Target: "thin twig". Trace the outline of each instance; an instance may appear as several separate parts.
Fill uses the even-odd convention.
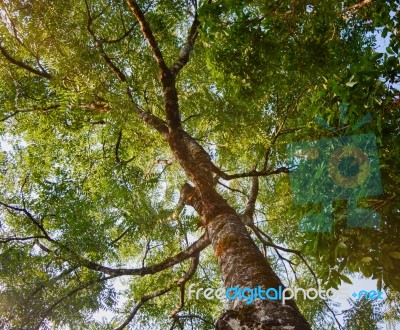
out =
[[[50,237],[45,229],[42,224],[40,224],[26,208],[22,208],[10,205],[0,201],[0,205],[9,209],[20,212],[24,213],[31,221],[43,234],[45,238],[49,241],[54,243],[55,241]]]
[[[138,303],[136,304],[131,312],[122,324],[113,330],[123,330],[133,319],[141,307],[148,301],[157,297],[165,294],[170,291],[174,288],[174,285],[172,285],[168,287],[146,295],[142,297]]]
[[[24,109],[20,109],[14,110],[14,112],[7,116],[1,119],[0,118],[0,122],[3,122],[10,118],[15,116],[20,113],[26,113],[38,111],[39,112],[43,112],[56,109],[60,107],[60,104],[55,104],[50,106],[41,108]]]
[[[217,183],[229,190],[242,194],[247,197],[249,197],[248,194],[245,193],[245,192],[235,188],[232,188],[226,185],[218,180],[217,179]]]
[[[193,258],[192,256],[192,261],[191,265],[189,269],[182,278],[180,278],[177,282],[177,284],[180,288],[180,302],[179,304],[169,315],[170,318],[174,318],[184,307],[185,288],[185,284],[195,273],[197,269],[199,262],[199,257],[200,253],[196,254]]]
[[[188,280],[192,277],[196,270],[199,260],[199,254],[196,254],[192,259],[192,263],[189,269],[182,278],[181,278],[173,284],[161,290],[146,295],[142,297],[138,303],[136,304],[131,312],[122,324],[113,330],[121,330],[125,328],[133,319],[141,307],[148,301],[167,293],[177,286],[179,286],[181,290],[180,289],[181,295],[181,305],[183,300],[182,295],[182,288],[186,282]],[[169,317],[175,317],[173,315]]]
[[[95,19],[102,15],[102,12],[96,16],[92,17],[89,6],[87,2],[87,0],[85,0],[85,3],[88,16],[87,27],[87,29],[89,33],[92,37],[94,43],[97,49],[98,49],[104,60],[111,70],[117,77],[121,82],[126,82],[127,78],[125,74],[115,65],[111,59],[106,53],[103,47],[103,45],[102,41],[97,38],[94,32],[91,27],[92,24]]]
[[[113,278],[117,277],[118,275],[114,276],[111,276],[105,277],[91,281],[81,286],[76,288],[60,298],[55,302],[46,310],[41,318],[40,322],[38,324],[35,328],[35,330],[40,330],[41,326],[45,320],[57,306],[68,298],[74,295],[78,292],[85,289],[94,284],[106,281]]]

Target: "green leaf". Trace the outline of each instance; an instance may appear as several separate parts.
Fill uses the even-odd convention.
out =
[[[361,260],[362,263],[370,263],[372,260],[372,258],[370,257],[363,257]]]
[[[395,55],[395,53],[391,47],[389,46],[387,47],[386,48],[386,52],[391,55]]]
[[[388,253],[390,257],[394,258],[395,259],[400,259],[400,252],[396,252],[398,251],[394,252],[390,252]]]
[[[350,278],[349,278],[345,275],[343,274],[341,274],[339,275],[341,280],[342,280],[346,283],[350,284],[354,284],[353,283]]]
[[[355,86],[357,83],[358,82],[350,81],[346,83],[346,86],[351,87]]]

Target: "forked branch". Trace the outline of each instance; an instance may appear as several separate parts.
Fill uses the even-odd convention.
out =
[[[172,290],[175,286],[171,285],[169,287],[162,289],[146,295],[141,298],[139,302],[135,305],[131,312],[122,324],[113,330],[123,330],[133,319],[141,307],[148,301],[165,294]]]
[[[185,250],[179,253],[174,256],[170,257],[159,263],[154,265],[140,268],[111,268],[88,260],[80,256],[79,254],[72,250],[67,246],[59,242],[51,237],[40,222],[25,208],[10,205],[0,201],[0,205],[10,210],[24,213],[30,220],[42,233],[46,240],[66,252],[65,260],[73,261],[73,262],[89,269],[113,276],[118,276],[131,275],[142,276],[157,273],[184,261],[194,256],[205,248],[210,244],[209,238],[204,234],[195,242]],[[51,251],[48,249],[50,254]]]
[[[185,302],[185,284],[195,273],[197,269],[199,262],[199,258],[200,254],[198,253],[197,255],[192,258],[192,262],[190,267],[188,271],[186,272],[184,276],[177,281],[177,284],[180,288],[180,302],[178,306],[169,314],[169,317],[172,318],[176,317],[179,312],[184,308]]]
[[[41,233],[42,233],[44,238],[49,241],[54,243],[55,242],[49,235],[41,223],[36,219],[34,217],[30,211],[28,211],[24,206],[23,208],[15,206],[10,205],[0,201],[0,205],[10,210],[21,212],[26,215],[29,220],[34,224],[34,226],[38,228]]]
[[[87,0],[85,0],[86,9],[88,14],[87,29],[92,38],[94,43],[96,47],[99,51],[105,62],[109,67],[111,70],[121,82],[126,82],[127,78],[125,74],[115,65],[111,59],[106,53],[103,47],[103,42],[97,38],[96,34],[94,32],[91,27],[94,20],[98,18],[102,13],[101,13],[96,16],[92,16]]]
[[[184,307],[184,285],[194,274],[197,268],[199,261],[199,252],[192,258],[192,262],[190,267],[183,277],[182,277],[175,283],[165,288],[146,295],[142,297],[139,301],[134,307],[131,312],[122,324],[113,330],[121,330],[125,328],[133,319],[139,310],[146,302],[155,298],[162,295],[166,294],[177,286],[181,287],[180,288],[180,304],[172,313],[171,311],[170,317],[175,317],[178,312]]]

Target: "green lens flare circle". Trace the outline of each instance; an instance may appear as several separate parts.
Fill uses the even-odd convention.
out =
[[[331,178],[337,185],[346,188],[353,188],[359,185],[365,181],[368,177],[370,173],[370,162],[367,155],[360,149],[351,145],[338,147],[332,154],[329,161],[328,171]],[[357,165],[359,170],[356,175],[347,176],[340,173],[340,167],[341,161],[346,158],[352,158],[352,165]]]

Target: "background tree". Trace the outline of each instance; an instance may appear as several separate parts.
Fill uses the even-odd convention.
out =
[[[349,329],[369,329],[374,330],[379,329],[378,324],[382,320],[382,316],[378,311],[374,311],[373,304],[371,300],[362,299],[355,302],[351,301],[349,302],[353,307],[345,312],[346,328]]]
[[[277,329],[292,325],[298,329],[340,326],[334,317],[326,324],[320,316],[332,312],[323,301],[290,301],[285,307],[279,302],[268,301],[224,306],[217,300],[187,300],[185,288],[189,282],[204,288],[221,286],[276,287],[280,285],[313,286],[318,277],[325,290],[350,281],[348,274],[359,273],[377,279],[379,289],[385,288],[392,295],[388,301],[396,301],[400,283],[398,171],[398,82],[399,74],[398,1],[333,2],[329,1],[132,1],[5,1],[1,3],[0,52],[0,92],[2,145],[8,150],[1,153],[0,323],[4,328],[69,328],[121,329],[132,323],[138,328],[175,328],[212,329],[236,329],[239,322],[251,328]],[[345,202],[336,202],[332,233],[304,233],[297,230],[300,217],[318,211],[317,205],[293,206],[290,191],[286,149],[287,143],[333,136],[314,122],[317,114],[335,128],[341,128],[339,106],[347,103],[346,134],[369,111],[375,119],[357,131],[377,134],[383,189],[383,195],[363,200],[365,205],[378,211],[382,217],[380,228],[347,228]],[[114,316],[110,322],[100,323],[91,316],[97,310],[109,310]],[[376,33],[388,39],[389,45],[384,53],[376,51]]]

